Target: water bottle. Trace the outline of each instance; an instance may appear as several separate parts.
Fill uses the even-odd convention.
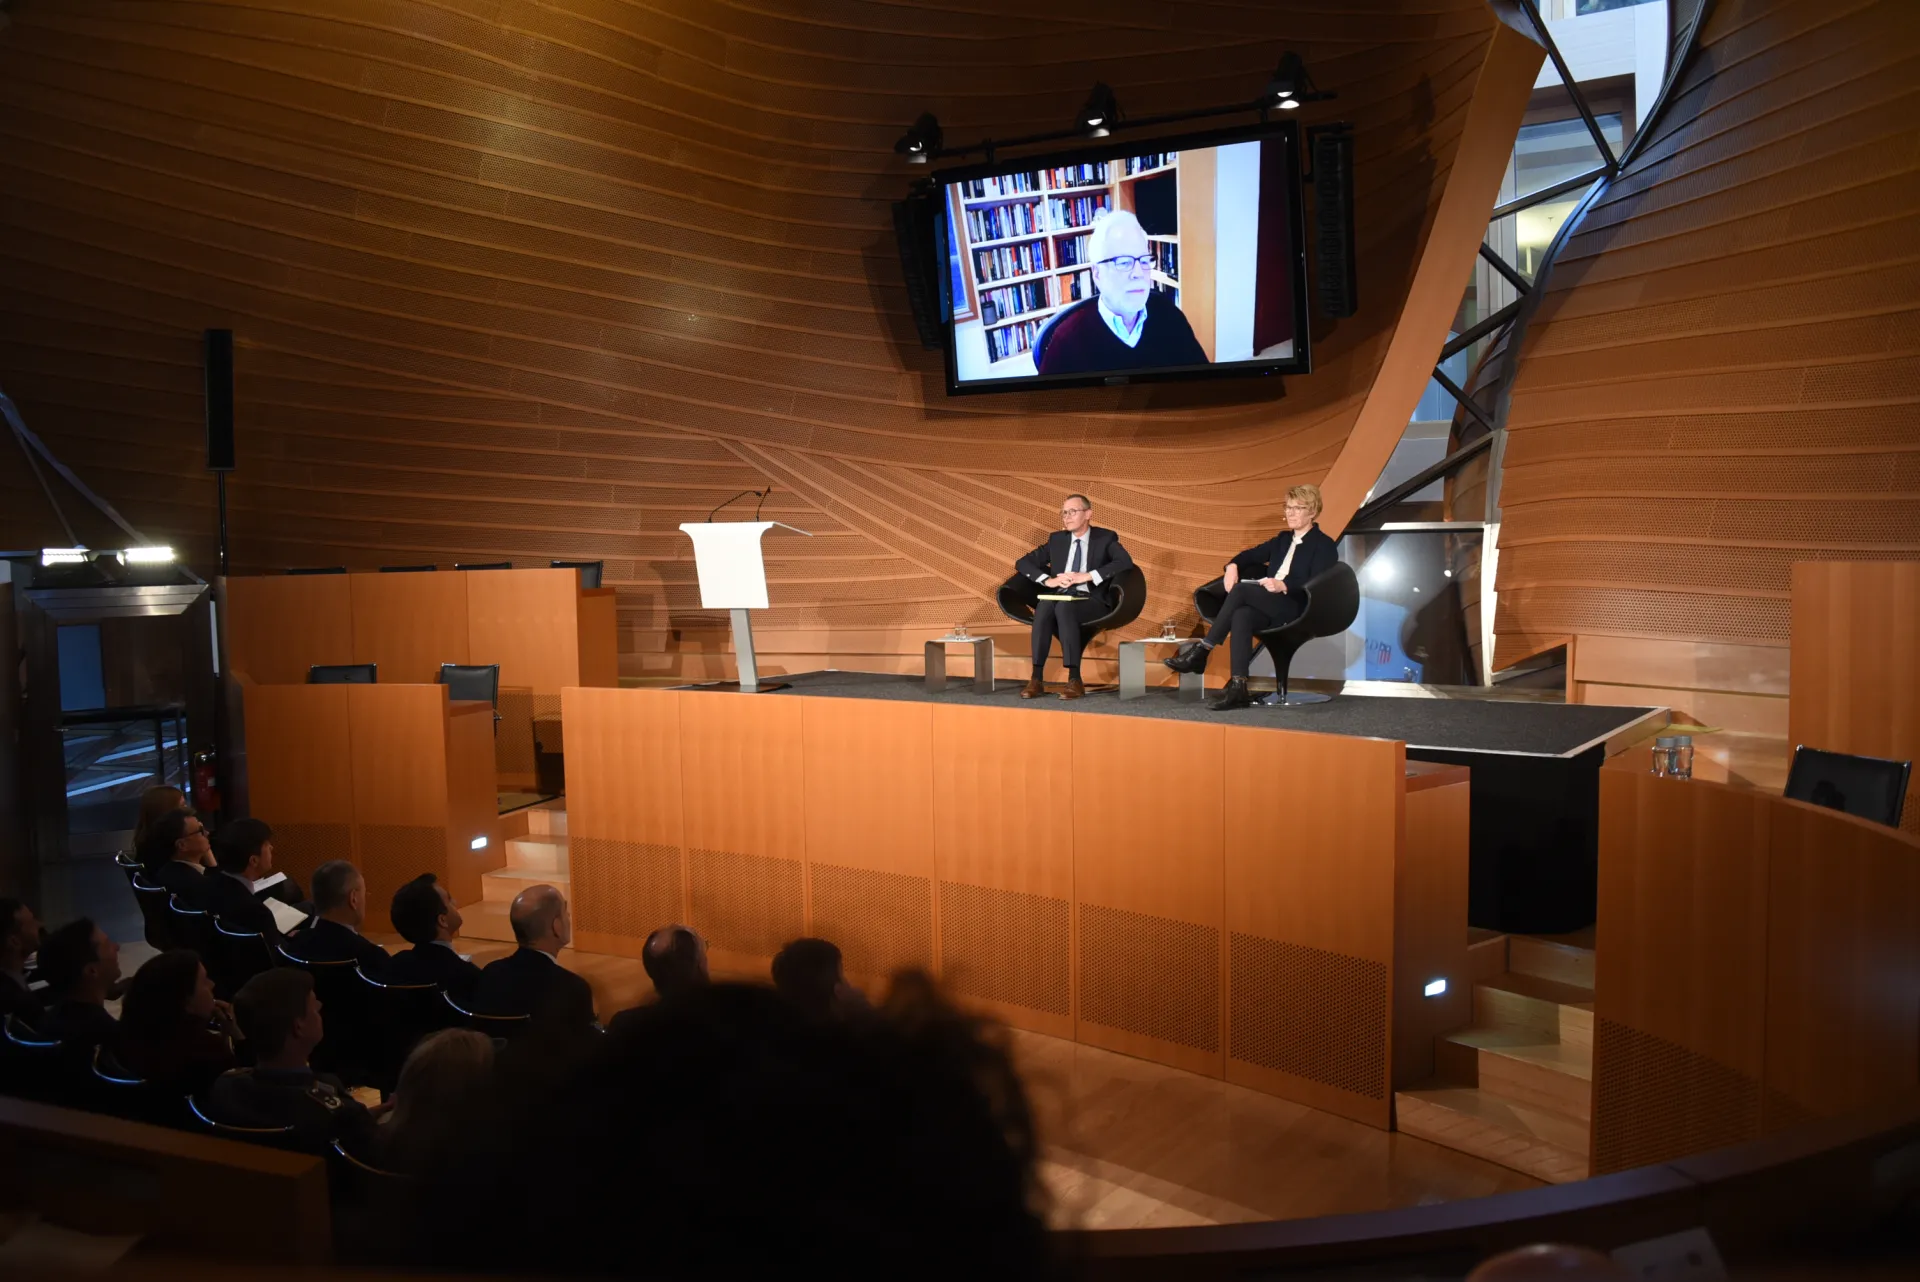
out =
[[[1694,752],[1689,735],[1679,735],[1673,737],[1669,770],[1669,776],[1680,779],[1691,779]]]
[[[1657,777],[1669,777],[1673,772],[1676,738],[1672,736],[1660,736],[1655,739],[1652,751],[1652,773]]]

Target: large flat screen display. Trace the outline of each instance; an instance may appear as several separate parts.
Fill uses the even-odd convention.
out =
[[[1300,373],[1310,369],[1298,133],[1291,121],[1246,129],[1094,148],[937,174],[942,215],[937,220],[949,393],[1189,378]]]

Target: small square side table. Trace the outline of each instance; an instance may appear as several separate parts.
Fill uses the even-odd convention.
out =
[[[974,666],[973,688],[976,693],[989,694],[994,693],[994,649],[991,637],[975,636],[958,637],[947,635],[925,642],[925,685],[929,692],[938,693],[947,689],[947,646],[952,645],[970,646],[973,650]]]
[[[1136,699],[1145,696],[1145,649],[1153,645],[1171,645],[1176,647],[1190,643],[1192,638],[1149,637],[1119,642],[1118,646],[1119,698],[1123,700]],[[1205,699],[1204,676],[1198,673],[1180,673],[1177,698],[1182,701],[1198,702]]]

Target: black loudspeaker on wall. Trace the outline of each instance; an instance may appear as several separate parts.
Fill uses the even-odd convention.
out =
[[[222,472],[235,471],[233,331],[224,329],[207,329],[204,336],[205,393],[208,470]]]
[[[940,296],[937,257],[935,222],[939,212],[939,200],[930,192],[918,192],[892,205],[898,253],[917,331],[923,347],[929,350],[941,350],[945,343],[939,313]]]
[[[1344,125],[1312,129],[1309,136],[1316,219],[1314,254],[1316,285],[1321,312],[1328,317],[1348,317],[1357,311],[1357,279],[1354,249],[1354,135]]]

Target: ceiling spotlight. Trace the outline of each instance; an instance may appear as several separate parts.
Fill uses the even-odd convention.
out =
[[[132,547],[124,550],[125,561],[129,564],[154,564],[171,563],[174,559],[174,550],[169,546],[154,546],[150,547]]]
[[[943,132],[935,116],[930,111],[921,115],[910,128],[894,145],[895,153],[906,157],[908,163],[925,164],[942,149]]]
[[[1305,67],[1302,57],[1296,52],[1289,51],[1284,53],[1267,87],[1265,99],[1268,106],[1288,110],[1297,109],[1305,98],[1314,91],[1313,82]]]
[[[71,548],[42,548],[41,567],[61,565],[73,565],[85,563],[89,558],[89,549],[82,547]]]
[[[1093,138],[1107,137],[1120,117],[1114,92],[1106,83],[1095,83],[1076,119],[1076,126],[1087,136]]]

